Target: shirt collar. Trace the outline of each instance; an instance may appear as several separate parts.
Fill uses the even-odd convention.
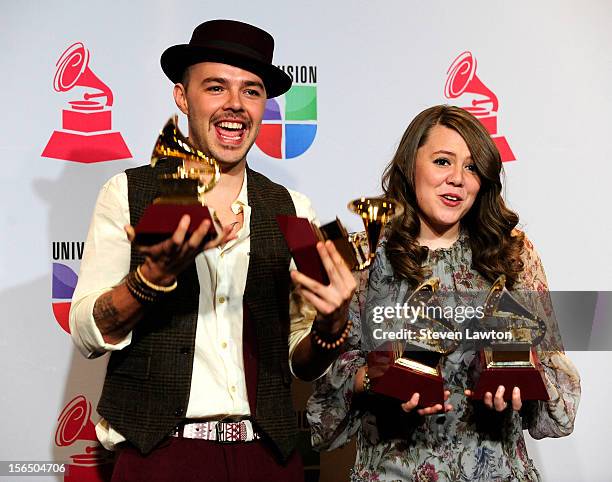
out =
[[[248,197],[247,178],[247,174],[245,170],[245,172],[241,189],[235,201],[232,203],[231,208],[235,215],[241,212],[245,206],[248,206]]]

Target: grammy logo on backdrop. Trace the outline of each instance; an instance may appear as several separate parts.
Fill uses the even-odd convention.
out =
[[[497,96],[483,84],[476,74],[477,61],[468,50],[458,56],[452,63],[447,72],[447,79],[443,94],[449,99],[453,99],[461,97],[462,101],[471,101],[469,105],[460,107],[474,115],[485,127],[499,150],[502,162],[512,161],[516,159],[505,137],[497,134],[497,113],[499,105]]]
[[[68,465],[64,478],[64,482],[109,482],[112,476],[113,462],[113,456],[100,445],[97,438],[94,425],[91,419],[92,411],[92,404],[82,395],[77,395],[67,404],[58,418],[58,424],[55,435],[55,443],[57,447],[70,447],[83,452],[70,455],[71,461]]]
[[[69,101],[70,107],[62,110],[62,130],[54,131],[41,156],[46,157],[84,163],[91,163],[130,158],[132,156],[120,133],[112,131],[112,115],[113,95],[111,89],[93,73],[89,66],[89,52],[81,42],[76,42],[67,48],[56,63],[57,68],[53,84],[55,92],[67,92],[77,86],[86,88],[82,99]]]

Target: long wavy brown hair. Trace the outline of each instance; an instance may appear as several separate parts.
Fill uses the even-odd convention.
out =
[[[461,221],[461,227],[468,232],[472,255],[472,267],[488,280],[493,281],[501,274],[506,274],[508,289],[513,286],[523,268],[523,264],[520,258],[524,241],[524,233],[514,229],[518,223],[518,215],[507,207],[501,195],[502,187],[501,179],[502,165],[499,153],[488,132],[474,116],[461,108],[445,105],[439,105],[427,109],[416,116],[404,133],[394,157],[385,169],[382,180],[382,186],[385,196],[396,200],[404,206],[404,214],[394,219],[387,231],[386,252],[397,278],[404,278],[415,285],[422,282],[427,274],[422,265],[427,255],[427,248],[419,245],[417,240],[420,230],[419,210],[416,198],[415,183],[415,166],[417,150],[427,142],[429,132],[434,125],[442,125],[459,133],[467,144],[481,182],[480,189],[473,205]]]

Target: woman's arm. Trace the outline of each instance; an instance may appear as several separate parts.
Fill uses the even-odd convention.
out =
[[[524,427],[528,429],[532,437],[536,439],[547,437],[560,437],[568,435],[572,432],[581,394],[580,377],[576,368],[569,358],[565,355],[542,263],[531,241],[526,236],[522,259],[524,266],[516,290],[523,290],[531,302],[531,309],[535,309],[538,315],[545,320],[547,329],[543,342],[536,348],[544,369],[545,381],[550,400],[529,403],[525,403],[522,411]]]

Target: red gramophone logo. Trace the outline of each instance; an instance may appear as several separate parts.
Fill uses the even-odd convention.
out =
[[[478,118],[490,134],[500,153],[502,162],[512,161],[516,159],[505,137],[497,134],[497,113],[499,105],[497,96],[483,84],[476,74],[477,61],[469,51],[465,51],[454,60],[447,72],[448,76],[445,87],[444,95],[449,99],[461,98],[461,102],[467,102],[471,101],[469,105],[460,107],[468,111]]]
[[[81,42],[76,42],[67,48],[56,64],[57,68],[53,85],[55,92],[66,92],[78,86],[87,88],[82,100],[69,101],[70,108],[62,110],[62,131],[55,130],[41,155],[45,157],[85,163],[91,163],[121,159],[132,158],[131,153],[119,132],[111,132],[113,96],[111,89],[95,75],[89,67],[89,52]],[[93,99],[102,98],[103,102]]]
[[[113,467],[113,456],[101,446],[97,439],[94,425],[91,419],[92,406],[83,395],[78,395],[67,404],[58,419],[58,425],[55,436],[55,442],[58,447],[64,447],[73,446],[82,452],[68,456],[73,460],[67,467],[64,482],[107,482],[111,480]]]

